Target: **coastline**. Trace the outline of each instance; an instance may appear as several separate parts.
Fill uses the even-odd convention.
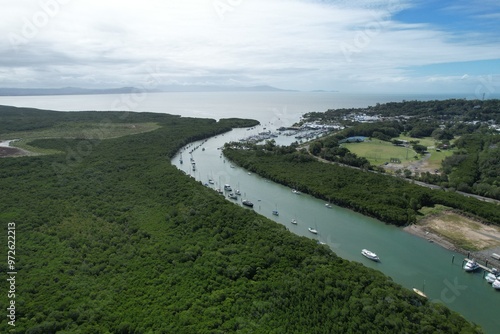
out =
[[[491,257],[491,254],[494,253],[500,254],[500,246],[488,248],[478,251],[469,251],[459,247],[449,240],[443,236],[430,230],[426,226],[422,226],[417,224],[414,224],[409,226],[404,227],[403,230],[408,233],[427,240],[432,243],[435,243],[444,248],[448,250],[462,254],[465,258],[469,256],[483,263],[488,263],[488,267],[500,268],[500,261],[495,259]]]

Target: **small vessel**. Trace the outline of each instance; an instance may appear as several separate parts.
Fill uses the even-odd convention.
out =
[[[278,216],[279,216],[279,212],[277,210],[273,210],[272,213],[273,215]]]
[[[292,224],[297,225],[297,221],[294,219],[292,219],[291,222]]]
[[[292,193],[299,195],[301,194],[301,192],[295,189],[292,189]]]
[[[214,183],[214,182],[211,178],[210,180],[209,178],[208,183],[213,185]]]
[[[363,249],[361,252],[361,254],[369,259],[373,260],[374,261],[378,261],[380,260],[378,256],[373,252],[370,251],[366,249]]]
[[[254,205],[251,201],[247,200],[243,200],[242,203],[244,205],[249,207],[253,207]]]
[[[421,297],[428,298],[426,294],[420,290],[416,288],[413,288],[413,291],[417,294],[421,296]]]
[[[319,232],[317,230],[311,227],[308,228],[309,232],[310,232],[314,234],[317,234]]]
[[[478,269],[479,267],[479,265],[475,260],[471,259],[467,259],[466,263],[464,264],[463,269],[467,272],[472,272]]]
[[[492,283],[492,287],[497,290],[500,290],[500,278],[498,278]]]
[[[235,190],[235,194],[237,195],[241,195],[241,194],[240,190]]]
[[[231,193],[227,196],[231,199],[236,200],[237,198],[237,196],[233,193]]]
[[[232,189],[230,185],[229,184],[225,184],[224,186],[224,190],[228,191],[232,191]]]
[[[330,203],[326,203],[325,206],[325,207],[330,208],[332,208],[332,205]]]
[[[493,273],[489,273],[485,276],[485,280],[489,283],[491,284],[497,280],[497,276]]]

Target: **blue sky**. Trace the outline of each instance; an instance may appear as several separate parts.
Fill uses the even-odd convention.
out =
[[[0,0],[3,10],[0,14],[0,87],[23,87],[28,88],[76,86],[90,88],[104,88],[128,86],[143,86],[153,76],[157,88],[173,84],[252,86],[266,84],[283,88],[302,90],[338,90],[346,92],[455,93],[473,94],[477,90],[500,93],[500,2],[491,0],[450,1],[412,0],[192,0],[99,1],[95,0],[42,0],[16,1]]]

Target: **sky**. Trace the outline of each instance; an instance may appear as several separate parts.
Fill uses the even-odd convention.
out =
[[[0,0],[0,88],[58,88],[62,87],[109,88],[131,86],[156,90],[171,85],[209,85],[242,86],[269,85],[285,89],[383,93],[436,93],[499,94],[500,87],[500,2],[496,0],[227,0],[147,0],[140,1],[115,0]]]

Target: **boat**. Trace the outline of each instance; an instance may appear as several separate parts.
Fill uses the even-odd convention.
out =
[[[232,189],[230,185],[229,184],[225,184],[224,186],[224,190],[228,191],[232,191]]]
[[[227,196],[231,199],[236,200],[237,198],[237,196],[233,193],[231,193]]]
[[[325,206],[325,207],[330,208],[332,208],[332,205],[330,203],[326,203]]]
[[[314,234],[317,234],[319,232],[317,230],[311,227],[308,228],[309,232],[310,232]]]
[[[492,283],[492,287],[497,290],[500,290],[500,278],[498,278]]]
[[[292,219],[291,222],[292,224],[297,225],[297,221],[294,219]]]
[[[242,203],[244,205],[249,207],[253,207],[254,205],[251,201],[247,200],[243,200]]]
[[[277,210],[273,210],[272,213],[273,215],[278,216],[279,216],[279,212]]]
[[[237,195],[241,195],[241,194],[240,190],[235,190],[235,194]]]
[[[497,276],[493,273],[489,273],[485,276],[485,280],[489,283],[491,284],[497,280]]]
[[[467,259],[466,263],[464,264],[463,269],[467,272],[472,272],[478,269],[479,269],[479,265],[475,260],[471,259]]]
[[[214,183],[214,182],[211,178],[210,180],[209,178],[208,183],[213,185]]]
[[[417,294],[421,296],[421,297],[428,298],[426,294],[420,290],[416,288],[413,288],[413,291]]]
[[[299,195],[301,194],[301,192],[295,189],[292,189],[292,193]]]
[[[369,259],[373,260],[374,261],[379,261],[379,257],[374,253],[366,249],[363,249],[361,252],[361,254]]]

